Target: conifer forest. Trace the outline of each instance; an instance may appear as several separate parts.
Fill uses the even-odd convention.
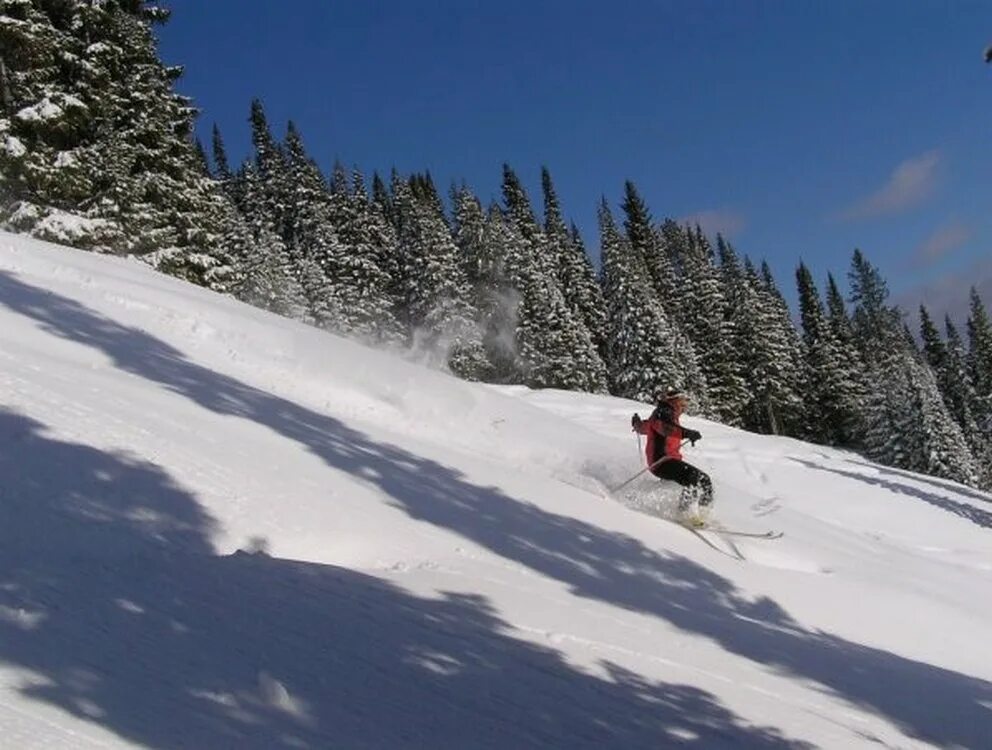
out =
[[[973,288],[964,328],[919,309],[919,331],[890,300],[886,281],[864,252],[854,250],[845,278],[816,279],[797,257],[798,310],[791,310],[768,264],[736,249],[727,239],[666,218],[628,181],[620,205],[599,205],[599,237],[583,238],[559,201],[551,172],[541,168],[541,195],[528,195],[513,166],[503,165],[502,200],[486,206],[467,184],[437,185],[429,172],[372,174],[338,163],[325,173],[291,121],[284,134],[271,131],[262,101],[245,102],[254,154],[242,164],[230,163],[218,128],[207,145],[194,139],[195,104],[174,90],[182,70],[159,59],[154,26],[168,21],[168,11],[139,0],[0,0],[0,224],[4,229],[92,251],[140,259],[162,272],[323,329],[396,350],[469,380],[604,393],[651,402],[657,388],[675,384],[691,394],[691,412],[751,431],[784,435],[856,451],[880,463],[992,490],[992,323],[984,302]],[[593,265],[587,243],[599,243],[598,263]]]

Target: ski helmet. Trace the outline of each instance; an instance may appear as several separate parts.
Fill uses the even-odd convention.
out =
[[[674,386],[669,386],[665,388],[659,388],[656,394],[656,399],[660,402],[664,401],[668,402],[677,400],[688,401],[688,395],[681,389]]]

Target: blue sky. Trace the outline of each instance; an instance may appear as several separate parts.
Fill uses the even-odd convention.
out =
[[[464,178],[485,200],[499,197],[502,162],[510,162],[527,185],[538,207],[540,165],[549,166],[566,212],[577,222],[590,248],[598,246],[595,212],[601,194],[617,206],[625,179],[634,180],[656,217],[695,218],[711,231],[723,230],[741,251],[768,260],[791,299],[795,264],[803,258],[821,282],[828,270],[843,278],[855,246],[881,268],[898,300],[914,305],[923,296],[940,312],[977,282],[992,304],[992,66],[982,64],[982,52],[992,40],[992,7],[986,2],[792,1],[530,0],[409,2],[405,0],[167,0],[174,18],[159,32],[164,59],[187,67],[179,88],[202,109],[198,130],[207,143],[213,122],[220,126],[233,160],[249,153],[248,109],[251,97],[261,97],[277,134],[293,118],[315,158],[327,168],[336,158],[370,172],[430,170],[441,188]]]

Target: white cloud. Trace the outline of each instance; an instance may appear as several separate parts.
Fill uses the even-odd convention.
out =
[[[923,242],[913,251],[912,261],[915,266],[922,267],[932,265],[963,245],[971,238],[971,230],[965,225],[959,222],[953,222],[938,228]]]
[[[746,218],[738,212],[726,209],[711,209],[696,212],[678,219],[678,223],[694,226],[698,224],[708,236],[719,233],[726,237],[730,238],[741,232],[747,224]]]
[[[858,220],[898,213],[921,203],[931,196],[936,189],[942,157],[939,151],[933,150],[903,161],[896,167],[884,185],[869,195],[859,200],[840,214],[841,218],[848,220]]]

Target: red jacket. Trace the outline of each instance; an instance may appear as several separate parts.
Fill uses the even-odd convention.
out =
[[[646,447],[646,458],[649,466],[664,458],[669,459],[682,460],[681,447],[683,436],[682,429],[679,423],[681,412],[681,405],[677,402],[664,402],[658,406],[647,420],[641,421],[635,429],[640,433],[647,436]]]

